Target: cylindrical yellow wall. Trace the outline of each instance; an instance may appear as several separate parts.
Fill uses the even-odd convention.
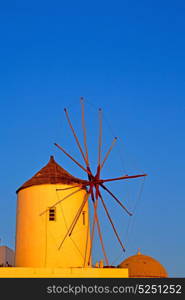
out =
[[[60,250],[58,249],[67,231],[83,201],[87,191],[83,189],[73,195],[62,201],[56,207],[56,221],[49,221],[49,211],[41,215],[41,213],[66,196],[78,190],[78,187],[61,191],[56,191],[56,189],[62,189],[70,187],[69,185],[57,184],[44,184],[42,185],[36,185],[23,189],[18,192],[17,205],[16,230],[16,244],[15,265],[19,267],[82,267],[87,266],[90,248],[88,201],[83,209],[84,214],[81,214],[73,232],[72,235],[67,237]],[[84,217],[85,215],[85,225],[84,222]]]

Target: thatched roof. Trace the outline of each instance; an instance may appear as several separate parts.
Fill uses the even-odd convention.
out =
[[[30,179],[24,183],[21,187],[18,188],[16,192],[19,192],[20,190],[31,186],[45,184],[67,184],[71,185],[76,184],[82,184],[86,183],[86,181],[75,177],[73,176],[64,169],[58,164],[55,161],[53,156],[51,156],[49,161],[47,165],[45,166]]]

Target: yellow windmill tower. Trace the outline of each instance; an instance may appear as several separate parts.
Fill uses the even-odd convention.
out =
[[[83,180],[76,178],[71,175],[55,162],[54,157],[51,155],[49,163],[38,172],[29,180],[22,185],[17,191],[17,205],[16,228],[16,242],[15,267],[35,267],[43,268],[50,267],[54,268],[59,267],[65,268],[72,267],[86,267],[88,264],[88,260],[90,247],[89,228],[88,195],[86,190],[83,186]],[[73,229],[71,224],[77,214],[79,215],[78,220]],[[69,231],[71,225],[71,234],[67,234]]]
[[[58,148],[86,173],[87,180],[78,179],[71,175],[56,163],[51,156],[49,163],[18,189],[16,241],[16,248],[15,263],[17,267],[55,267],[70,268],[87,267],[91,266],[91,259],[92,249],[95,233],[96,226],[106,267],[110,267],[109,261],[104,244],[98,212],[98,202],[101,202],[103,208],[113,230],[117,240],[124,252],[125,248],[115,226],[102,193],[104,190],[128,215],[132,215],[119,199],[116,197],[106,185],[107,182],[134,178],[145,177],[147,174],[125,175],[120,177],[104,179],[101,178],[101,171],[117,139],[114,139],[103,160],[102,157],[102,110],[99,108],[99,128],[98,151],[98,162],[96,174],[92,173],[88,154],[87,139],[84,111],[84,102],[81,97],[82,113],[82,122],[85,152],[82,147],[69,117],[67,109],[64,109],[68,123],[84,161],[85,167],[74,158],[62,147],[55,143]],[[90,198],[94,212],[93,220],[90,233],[88,203],[88,198]]]

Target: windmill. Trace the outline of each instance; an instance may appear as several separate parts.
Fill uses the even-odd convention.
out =
[[[89,199],[92,201],[93,209],[94,216],[93,217],[92,228],[90,236],[90,243],[91,241],[90,251],[88,259],[89,265],[91,260],[94,238],[96,225],[98,233],[100,242],[106,265],[109,266],[109,261],[106,252],[102,234],[101,229],[100,222],[98,214],[99,203],[100,201],[102,205],[108,220],[109,221],[113,231],[122,250],[125,251],[125,247],[119,235],[111,216],[111,214],[102,195],[102,191],[105,191],[130,217],[132,214],[117,196],[107,187],[106,183],[116,181],[145,177],[148,174],[144,174],[130,175],[126,174],[122,176],[113,178],[107,178],[105,179],[101,178],[101,172],[117,140],[116,136],[112,142],[106,153],[105,157],[102,158],[102,109],[98,109],[99,123],[98,152],[98,160],[95,174],[93,174],[89,159],[89,154],[87,142],[87,133],[85,119],[84,99],[81,96],[80,100],[81,104],[82,123],[83,139],[83,148],[80,142],[76,132],[71,121],[67,108],[64,109],[65,114],[68,124],[84,162],[84,166],[78,161],[70,154],[63,147],[57,143],[54,145],[59,149],[71,160],[81,169],[86,173],[87,179],[82,182],[79,186],[79,189],[82,185],[87,191],[87,193],[75,216],[66,233],[60,244],[58,249],[60,250],[66,238],[71,236],[80,217],[83,212],[83,209]],[[62,200],[56,202],[53,207],[59,204],[59,203],[65,199],[60,199]],[[72,192],[66,197],[69,197],[74,193]],[[74,187],[71,187],[67,189],[73,189]],[[87,233],[87,239],[89,238]],[[86,254],[84,260],[86,260]],[[76,184],[75,187],[78,187]]]

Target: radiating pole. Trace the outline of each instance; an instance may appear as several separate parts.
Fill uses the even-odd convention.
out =
[[[112,220],[109,213],[104,201],[102,196],[100,192],[99,191],[99,196],[102,202],[104,208],[106,212],[108,218],[111,224],[115,234],[123,250],[124,252],[125,250],[125,248],[121,241],[120,237],[119,236]]]
[[[68,123],[72,131],[74,137],[76,141],[78,147],[85,162],[86,166],[88,166],[88,163],[86,158],[84,154],[78,138],[74,129],[71,122],[66,108],[64,109],[67,119]]]
[[[132,176],[127,175],[115,178],[105,179],[100,179],[99,182],[100,183],[115,181],[126,179],[130,179],[144,177],[148,175],[146,174],[140,174],[138,175],[130,175]]]
[[[86,131],[85,118],[84,102],[84,100],[82,96],[80,99],[81,104],[82,116],[82,125],[84,140],[85,153],[85,157],[87,165],[88,167],[89,165],[88,149],[87,144],[87,135]]]
[[[109,265],[109,263],[106,253],[103,241],[103,239],[101,231],[100,224],[97,212],[98,201],[98,197],[97,196],[95,201],[93,201],[94,209],[94,217],[92,231],[91,241],[91,245],[89,257],[88,264],[90,261],[90,260],[92,253],[93,240],[94,240],[95,225],[97,224],[98,233],[100,240],[101,245],[103,254],[105,259],[106,265]]]
[[[105,260],[107,267],[109,264],[109,263],[106,253],[103,241],[103,239],[100,227],[100,223],[98,218],[97,209],[96,211],[96,219],[98,231],[99,236],[102,249]]]
[[[79,189],[67,195],[63,198],[54,203],[53,205],[42,212],[40,213],[40,217],[41,216],[52,208],[56,206],[57,205],[71,196],[77,193],[83,189],[81,188],[79,188]]]
[[[84,202],[82,203],[81,208],[77,217],[73,224],[71,229],[69,233],[69,236],[71,236],[74,229],[78,220],[83,209],[88,199],[89,194],[88,192],[85,196]]]
[[[77,187],[83,187],[83,185],[76,185],[66,188],[57,188],[56,191],[61,191],[73,189]]]
[[[90,232],[88,231],[90,230],[89,227],[89,215],[87,216],[88,220],[87,226],[86,241],[85,253],[84,260],[84,267],[85,267],[87,255],[88,245]]]
[[[104,159],[100,167],[100,169],[102,169],[105,163],[108,158],[109,155],[113,148],[116,141],[117,141],[117,137],[115,137],[109,149],[106,154]]]
[[[97,205],[97,201],[96,203],[95,201],[94,194],[92,189],[91,187],[91,196],[92,202],[94,205],[95,202],[95,206],[93,205],[94,209],[93,223],[92,226],[91,239],[91,243],[89,255],[88,264],[90,264],[90,260],[92,255],[92,251],[93,245],[94,236],[96,221],[95,209]]]
[[[65,149],[56,143],[53,144],[57,147],[67,156],[74,162],[83,170],[88,174],[91,176],[92,175],[90,171],[86,169],[78,162],[68,153],[64,150]]]
[[[99,135],[98,150],[98,165],[99,167],[101,163],[101,159],[102,143],[102,110],[103,109],[99,108]]]
[[[86,195],[79,209],[68,230],[67,231],[67,232],[63,239],[58,248],[60,250],[64,242],[67,237],[67,236],[71,235],[72,232],[70,231],[74,229],[74,227],[76,224],[82,211],[84,206],[87,201],[88,197]]]
[[[132,213],[128,211],[128,210],[121,202],[107,187],[105,185],[101,184],[99,185],[110,194],[119,204],[128,214],[128,215],[132,216]]]

